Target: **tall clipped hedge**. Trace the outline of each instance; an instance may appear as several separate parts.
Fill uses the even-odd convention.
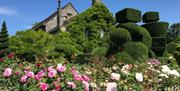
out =
[[[149,50],[151,48],[152,42],[152,38],[149,33],[145,28],[141,27],[135,23],[131,22],[127,23],[123,23],[118,25],[117,27],[121,27],[126,29],[130,32],[132,39],[132,41],[140,41],[144,43],[144,44],[148,46]]]
[[[2,25],[2,28],[0,32],[0,58],[4,56],[6,55],[4,54],[7,54],[9,50],[8,47],[9,49],[9,44],[8,33],[6,25],[6,24],[5,20]]]
[[[124,51],[129,54],[132,58],[136,60],[140,58],[148,57],[148,49],[146,45],[145,45],[141,42],[128,42],[125,44],[124,45],[125,48]]]
[[[85,42],[86,42],[92,45],[90,47],[96,48],[98,46],[106,46],[106,48],[109,44],[109,32],[114,29],[113,23],[114,25],[115,20],[112,14],[105,6],[106,5],[100,4],[96,4],[82,13],[76,16],[67,26],[67,32],[68,30],[71,34],[71,35],[76,41],[78,43],[82,46],[84,46]],[[92,50],[93,49],[89,48],[88,52],[91,52]],[[102,31],[104,36],[102,38],[101,36],[100,38]],[[96,42],[94,41],[95,39],[96,41]]]
[[[117,45],[121,45],[131,40],[131,36],[128,30],[127,30],[123,28],[117,28],[116,30],[111,32],[110,37],[111,42],[112,42]]]
[[[134,62],[134,60],[128,53],[124,52],[119,52],[115,54],[115,60],[119,62],[122,62],[126,64],[133,64]]]

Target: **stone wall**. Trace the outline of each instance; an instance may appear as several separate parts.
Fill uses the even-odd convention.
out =
[[[45,26],[46,32],[47,32],[56,27],[57,25],[57,13],[56,15],[47,21],[45,25],[46,27]]]

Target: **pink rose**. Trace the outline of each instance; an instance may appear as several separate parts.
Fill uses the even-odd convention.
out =
[[[10,77],[12,74],[12,69],[10,68],[5,68],[3,74],[4,77]]]
[[[84,87],[84,91],[89,91],[89,83],[85,81],[83,81]]]
[[[69,82],[67,83],[69,88],[74,89],[76,88],[76,84],[75,86],[74,82]]]
[[[26,82],[28,77],[25,75],[21,77],[20,82],[25,83]]]
[[[74,76],[73,74],[73,79],[79,81],[83,80],[82,79],[81,75],[77,74],[75,74]]]
[[[84,75],[82,77],[83,82],[84,81],[85,81],[89,82],[90,80],[90,78],[88,76]]]
[[[34,76],[34,73],[31,71],[30,71],[26,73],[27,76],[31,78],[35,77]]]
[[[61,65],[58,65],[56,69],[58,70],[56,71],[63,72],[66,70],[66,67]]]
[[[36,75],[34,76],[35,80],[40,81],[41,79],[42,78],[38,75]]]
[[[57,71],[53,69],[48,72],[48,77],[52,78],[56,76],[57,72]]]
[[[49,87],[48,84],[44,83],[42,83],[41,82],[40,87],[42,91],[46,91]]]
[[[107,86],[106,91],[118,91],[117,88],[117,84],[114,82],[111,82],[107,83]]]
[[[46,75],[44,71],[42,70],[40,71],[36,74],[40,77],[44,77]]]

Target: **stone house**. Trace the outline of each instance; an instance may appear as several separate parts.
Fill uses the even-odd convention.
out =
[[[58,6],[57,11],[56,11],[51,15],[44,20],[32,27],[32,30],[36,30],[34,31],[41,30],[45,30],[43,31],[47,32],[51,34],[54,34],[61,31],[65,31],[66,29],[66,27],[65,26],[72,20],[74,16],[78,15],[78,12],[72,4],[73,3],[69,3],[65,5],[65,6],[61,8],[61,0],[58,0]],[[94,5],[96,3],[101,3],[101,0],[92,0],[92,5]]]

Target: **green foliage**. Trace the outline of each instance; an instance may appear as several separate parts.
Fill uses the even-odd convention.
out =
[[[8,33],[5,21],[4,21],[2,25],[2,28],[0,32],[0,58],[5,56],[5,54],[8,54],[9,48],[8,50],[9,46],[9,42]]]
[[[114,32],[113,30],[110,36],[110,38],[111,42],[112,42],[117,45],[121,45],[131,40],[131,36],[128,30],[127,30],[123,28],[117,28]]]
[[[139,22],[141,21],[141,11],[136,9],[130,8],[126,8],[122,10],[120,10],[120,11],[116,13],[116,22],[120,23],[131,22],[136,22],[134,23]]]
[[[125,53],[126,51],[132,58],[137,60],[137,59],[141,58],[148,57],[148,50],[147,46],[140,42],[128,42],[124,45],[125,49]]]
[[[41,59],[42,61],[46,59],[52,59],[60,57],[64,57],[68,58],[72,55],[74,54],[78,54],[81,50],[82,52],[82,48],[75,43],[71,38],[69,33],[61,33],[53,36],[45,32],[41,31],[37,31],[27,30],[28,31],[17,32],[17,34],[16,35],[11,37],[10,42],[10,48],[16,53],[19,58],[24,59],[28,61],[35,61],[36,59],[36,58],[40,60]]]
[[[85,52],[91,53],[92,49],[98,46],[106,46],[106,48],[109,44],[109,32],[114,29],[114,27],[113,25],[115,21],[114,17],[112,15],[106,7],[102,4],[95,4],[95,5],[85,11],[77,16],[67,25],[67,29],[71,34],[72,38],[74,38],[76,43],[80,44],[84,48]],[[102,31],[104,33],[103,35],[105,36],[101,37]]]
[[[126,29],[130,32],[132,39],[132,41],[140,41],[144,43],[144,44],[148,46],[148,48],[151,48],[152,43],[152,39],[150,35],[146,29],[142,27],[141,27],[138,25],[134,23],[130,22],[128,23],[123,23],[118,25],[118,27],[122,27]]]
[[[152,37],[156,37],[165,36],[168,30],[169,23],[165,22],[151,22],[153,23],[148,23],[141,26],[145,28],[146,28]]]
[[[155,58],[156,56],[156,54],[151,50],[150,49],[148,54],[149,58]]]
[[[106,56],[107,52],[107,48],[105,47],[96,47],[98,48],[95,48],[92,50],[92,54],[98,56],[102,57],[105,56]]]
[[[153,22],[157,22],[159,19],[159,12],[147,12],[143,15],[142,19],[143,17],[143,22],[146,23]]]
[[[128,54],[125,52],[120,52],[115,54],[115,59],[117,62],[121,62],[127,64],[133,64],[134,63],[134,59]]]

